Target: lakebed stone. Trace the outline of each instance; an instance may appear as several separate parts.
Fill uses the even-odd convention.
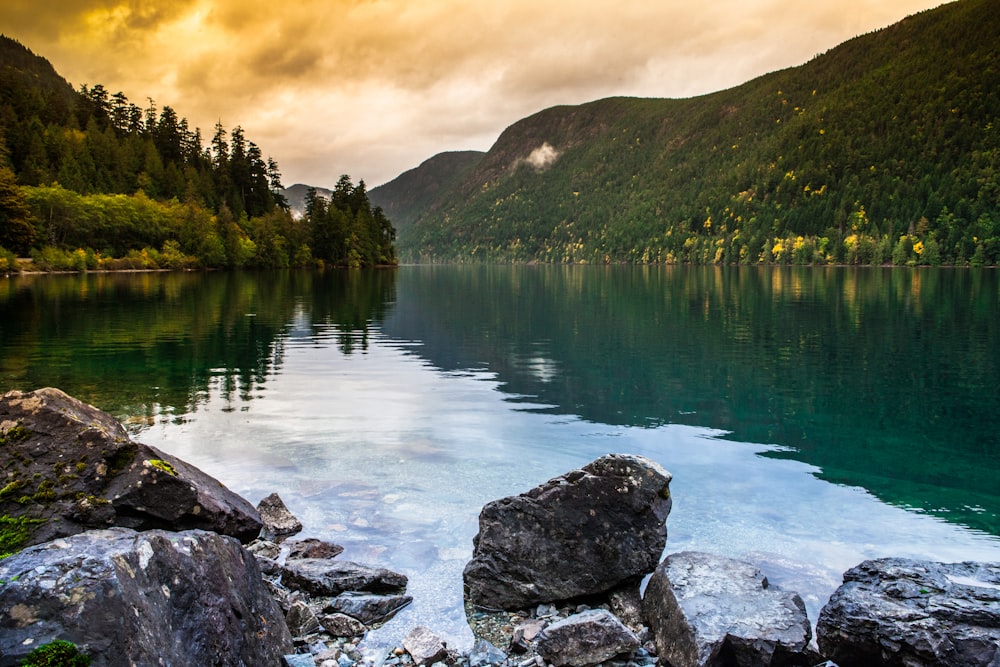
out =
[[[602,609],[593,609],[572,616],[547,626],[537,639],[539,654],[549,663],[560,667],[566,665],[577,667],[599,664],[617,655],[634,651],[640,646],[640,642],[633,632],[609,611]]]
[[[817,627],[817,640],[822,653],[842,667],[877,665],[908,667],[959,665],[971,667],[1000,665],[1000,563],[939,563],[897,558],[867,560],[845,573],[844,581],[821,611]]]
[[[654,569],[666,544],[666,519],[671,507],[669,488],[671,475],[656,463],[640,456],[613,454],[597,459],[582,468],[553,479],[525,493],[488,503],[481,511],[472,560],[467,564],[463,575],[469,599],[475,605],[491,609],[518,609],[534,604],[606,592],[625,581],[640,578]]]
[[[154,530],[141,533],[118,527],[84,532],[30,548],[0,561],[0,666],[16,665],[32,648],[58,638],[76,643],[98,665],[111,667],[144,664],[205,664],[222,665],[279,664],[282,655],[291,652],[291,638],[280,610],[264,586],[254,558],[234,539],[198,529],[176,533]]]
[[[179,459],[147,445],[133,442],[122,426],[111,415],[53,388],[44,388],[32,392],[10,391],[0,398],[0,514],[19,521],[22,529],[15,543],[1,545],[8,551],[93,529],[117,525],[139,530],[156,529],[174,530],[201,529],[232,536],[246,543],[258,535],[262,524],[254,506],[210,476]]]
[[[411,630],[403,640],[403,647],[416,665],[421,666],[430,665],[445,660],[450,656],[447,645],[442,638],[425,626],[417,626]]]
[[[674,667],[700,667],[720,665],[803,666],[816,664],[820,659],[808,649],[811,631],[804,604],[798,594],[771,588],[760,570],[751,564],[715,555],[695,552],[680,552],[669,556],[659,565],[648,583],[643,600],[643,608],[661,658]]]

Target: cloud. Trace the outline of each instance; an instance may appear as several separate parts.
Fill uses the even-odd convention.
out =
[[[543,171],[550,167],[558,158],[560,153],[546,141],[545,143],[533,150],[524,161],[531,166],[537,171]]]
[[[331,186],[343,172],[377,185],[443,150],[487,149],[506,126],[532,113],[557,104],[575,104],[613,95],[687,97],[732,86],[765,72],[800,63],[850,37],[889,24],[941,0],[819,0],[804,4],[786,0],[724,0],[695,4],[674,0],[652,3],[635,0],[506,0],[497,4],[464,0],[302,0],[277,6],[270,0],[8,0],[0,3],[0,27],[47,59],[75,85],[101,83],[141,104],[148,97],[173,108],[206,135],[218,120],[227,128],[240,124],[254,141],[278,160],[287,181]]]

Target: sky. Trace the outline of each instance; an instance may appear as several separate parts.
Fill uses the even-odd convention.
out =
[[[343,173],[374,188],[444,150],[487,150],[508,125],[545,108],[615,96],[684,98],[730,88],[762,74],[803,63],[850,38],[895,23],[906,16],[942,4],[943,0],[544,0],[294,0],[278,3],[257,0],[4,0],[0,5],[0,31],[47,59],[73,86],[102,84],[111,93],[120,91],[140,107],[169,105],[207,138],[218,121],[228,130],[239,124],[248,138],[278,162],[285,186],[298,183],[330,188]]]

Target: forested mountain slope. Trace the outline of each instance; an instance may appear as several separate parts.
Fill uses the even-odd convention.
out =
[[[386,214],[394,223],[397,230],[403,230],[414,222],[418,212],[428,210],[449,191],[463,180],[471,169],[478,165],[485,154],[478,151],[455,151],[438,154],[430,158],[417,167],[402,174],[390,182],[374,188],[369,193],[372,202],[383,208]]]
[[[851,40],[801,66],[769,74],[732,89],[690,99],[606,99],[583,105],[551,108],[524,119],[504,131],[490,151],[450,191],[428,203],[411,196],[412,208],[404,214],[415,221],[400,233],[400,250],[407,259],[466,261],[805,263],[996,264],[1000,256],[1000,18],[994,0],[960,0]]]

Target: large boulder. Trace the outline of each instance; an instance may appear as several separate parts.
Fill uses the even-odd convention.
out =
[[[93,659],[95,667],[142,665],[275,665],[292,649],[291,638],[280,610],[265,588],[254,559],[235,539],[204,531],[169,532],[157,530],[139,533],[123,527],[85,532],[32,547],[0,561],[0,667],[15,665],[33,648],[56,639],[73,642]]]
[[[642,577],[654,569],[664,549],[666,538],[665,520],[671,508],[669,485],[672,476],[655,462],[639,456],[617,454],[604,456],[583,467],[551,480],[523,494],[491,502],[481,510],[473,557],[463,572],[469,600],[476,606],[493,609],[519,609],[538,603],[562,600],[604,592],[628,580]]]
[[[714,555],[695,552],[680,552],[669,556],[659,565],[648,583],[643,600],[643,609],[660,657],[673,667],[700,667],[726,665],[746,665],[778,667],[788,665],[814,665],[819,657],[807,649],[811,636],[811,629],[803,601],[796,593],[782,591],[770,586],[760,570],[751,564]]]
[[[844,581],[821,611],[817,626],[817,640],[822,653],[842,667],[867,666],[941,666],[961,665],[968,667],[1000,665],[1000,563],[967,563],[947,564],[896,558],[866,561],[844,573]]]
[[[171,530],[200,529],[231,535],[246,543],[258,535],[262,526],[258,513],[251,504],[199,469],[152,447],[132,441],[122,426],[111,416],[56,389],[46,388],[31,392],[12,391],[0,397],[0,505],[0,515],[19,525],[16,541],[0,544],[0,553],[93,529],[117,525],[143,530],[156,528]]]

